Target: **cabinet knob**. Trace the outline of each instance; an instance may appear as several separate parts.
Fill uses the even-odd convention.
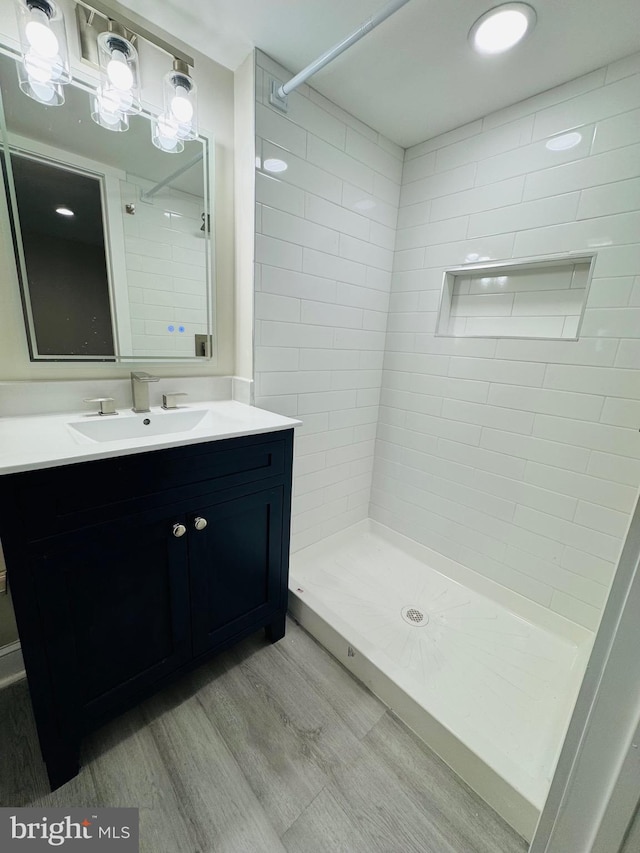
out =
[[[173,525],[172,531],[174,536],[178,538],[184,536],[187,531],[185,524],[177,523]]]
[[[206,528],[208,523],[206,519],[202,517],[196,517],[194,521],[194,525],[196,530],[200,531]]]

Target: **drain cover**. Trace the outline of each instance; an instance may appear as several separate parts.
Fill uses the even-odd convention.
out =
[[[429,620],[428,615],[416,607],[407,606],[401,609],[402,618],[409,624],[415,627],[423,627],[428,624]]]

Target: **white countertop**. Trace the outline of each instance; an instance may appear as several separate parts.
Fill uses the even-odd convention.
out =
[[[181,406],[179,412],[204,412],[201,422],[191,430],[110,441],[97,441],[78,433],[70,424],[96,420],[96,415],[87,415],[87,411],[0,418],[0,475],[21,472],[180,446],[291,429],[302,422],[234,401],[217,401]],[[119,412],[118,416],[103,416],[105,420],[112,417],[120,419],[171,419],[172,413],[153,406],[149,414],[135,414],[128,410]]]

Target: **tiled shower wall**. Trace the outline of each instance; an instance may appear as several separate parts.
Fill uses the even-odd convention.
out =
[[[289,111],[285,114],[268,105],[269,79],[287,80],[292,75],[258,51],[256,75],[256,116],[257,156],[256,194],[255,405],[302,419],[304,424],[296,433],[292,543],[294,551],[365,518],[368,513],[403,154],[402,150],[304,85],[289,97]],[[286,171],[267,171],[283,164]]]
[[[521,594],[588,627],[597,625],[640,482],[640,185],[640,57],[635,55],[406,151],[396,245],[371,508],[371,516]],[[513,340],[434,337],[442,273],[449,266],[485,259],[518,258],[587,250],[598,253],[580,341]]]
[[[631,57],[408,150],[405,155],[400,212],[396,218],[403,152],[305,85],[289,97],[290,111],[284,115],[268,105],[269,78],[288,79],[289,73],[258,52],[256,120],[258,167],[256,178],[256,405],[303,419],[296,441],[293,549],[306,546],[369,515],[536,602],[591,628],[598,622],[640,481],[640,379],[640,247],[640,57]],[[434,331],[443,271],[449,266],[480,260],[540,256],[571,251],[596,251],[598,256],[580,341],[435,338]],[[264,161],[277,159],[288,164],[285,172],[268,173]]]

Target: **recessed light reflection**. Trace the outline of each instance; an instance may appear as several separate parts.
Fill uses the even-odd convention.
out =
[[[277,158],[268,158],[264,160],[263,166],[264,170],[269,172],[276,173],[287,171],[288,165],[285,161]]]
[[[465,263],[482,262],[490,260],[490,256],[482,256],[477,253],[469,253],[465,258]]]
[[[56,209],[56,213],[62,216],[68,217],[72,217],[76,214],[72,210],[65,206],[61,206]]]
[[[487,287],[491,285],[502,287],[506,286],[508,280],[508,276],[499,276],[497,277],[490,277],[482,278],[479,280],[481,287]]]
[[[370,210],[376,207],[376,202],[372,199],[364,199],[357,202],[353,205],[354,209],[365,211],[363,210]]]
[[[550,139],[545,143],[545,147],[549,150],[554,151],[560,151],[567,150],[574,147],[580,143],[583,135],[578,132],[570,132]]]

